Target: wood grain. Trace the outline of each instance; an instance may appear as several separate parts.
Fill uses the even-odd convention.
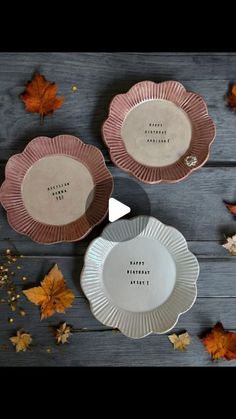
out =
[[[236,366],[236,362],[219,361],[212,363],[198,336],[220,320],[230,330],[236,330],[236,258],[230,256],[222,246],[225,234],[236,233],[236,220],[225,208],[223,200],[236,202],[236,114],[230,111],[226,105],[225,96],[230,83],[235,81],[236,54],[216,53],[209,54],[203,53],[44,53],[1,53],[0,61],[0,184],[3,180],[6,161],[11,155],[22,151],[30,139],[40,135],[53,136],[64,133],[76,135],[86,142],[101,148],[114,179],[115,185],[113,196],[131,207],[131,215],[150,214],[180,230],[186,238],[190,249],[197,255],[200,265],[200,274],[198,282],[198,298],[193,308],[182,316],[173,332],[188,330],[192,337],[192,342],[186,354],[174,351],[166,335],[153,335],[140,340],[132,340],[100,324],[91,314],[88,303],[80,289],[79,278],[85,252],[92,239],[99,235],[107,223],[107,219],[81,242],[46,246],[37,244],[8,227],[5,210],[0,209],[0,255],[8,248],[15,249],[26,256],[22,261],[22,269],[17,271],[16,282],[19,290],[37,284],[54,263],[58,263],[76,296],[75,305],[65,313],[40,322],[38,308],[21,296],[18,307],[24,307],[28,314],[24,318],[10,311],[7,303],[0,303],[0,366],[187,366]],[[173,185],[143,185],[111,164],[108,152],[101,139],[101,126],[107,114],[109,104],[113,96],[126,91],[135,83],[147,79],[158,82],[173,79],[182,82],[186,88],[203,96],[208,104],[209,112],[217,127],[217,134],[207,164],[184,181]],[[26,112],[18,96],[37,69],[58,85],[58,94],[65,96],[65,105],[51,117],[45,118],[44,125],[40,125],[38,116]],[[33,335],[32,351],[20,354],[15,353],[9,339],[21,327]],[[64,320],[73,326],[74,332],[69,345],[55,346],[52,327]],[[14,324],[8,324],[8,317],[14,317]],[[77,92],[72,92],[72,85],[78,86]],[[25,283],[21,279],[24,274],[28,279]]]
[[[109,156],[101,138],[101,126],[107,115],[109,103],[114,95],[125,92],[136,82],[147,79],[158,82],[171,79],[181,81],[187,89],[194,91],[204,97],[209,107],[209,112],[217,126],[217,136],[210,157],[210,162],[236,162],[235,122],[236,116],[227,107],[224,98],[230,84],[235,79],[236,54],[214,54],[204,55],[179,54],[175,55],[152,53],[146,54],[126,53],[53,53],[49,55],[45,53],[6,54],[2,53],[0,57],[0,121],[0,159],[7,159],[13,154],[23,149],[29,140],[39,135],[53,136],[63,133],[72,134],[78,136],[86,142],[93,144],[102,149],[107,160]],[[18,96],[24,89],[26,83],[36,70],[40,71],[50,80],[55,81],[58,85],[60,94],[65,96],[65,105],[51,117],[45,118],[44,125],[40,127],[38,115],[33,115],[25,112],[24,107]],[[78,89],[74,94],[71,89],[74,84]]]
[[[130,216],[146,214],[156,217],[166,224],[172,225],[181,231],[187,240],[196,241],[213,241],[217,240],[220,245],[224,240],[224,234],[236,233],[236,224],[234,216],[226,209],[223,201],[235,202],[236,198],[236,167],[223,168],[221,167],[213,168],[205,167],[195,172],[185,180],[176,184],[145,185],[139,182],[119,169],[111,165],[107,165],[114,178],[114,191],[113,196],[130,207],[132,209]],[[5,212],[2,208],[0,211],[0,231],[2,239],[10,238],[12,240],[16,240],[21,237],[9,228],[6,218]],[[100,233],[107,223],[107,218],[101,225],[94,229],[86,240],[89,241],[96,237]],[[45,248],[46,254],[49,254],[51,246]],[[74,245],[75,249],[80,246],[80,243]],[[60,250],[63,246],[57,245]],[[226,251],[223,249],[222,254]]]
[[[66,315],[56,315],[50,319],[40,322],[37,308],[26,304],[29,319],[23,318],[18,320],[12,325],[6,328],[6,319],[1,313],[0,326],[1,330],[0,339],[7,347],[0,345],[0,366],[92,366],[188,366],[211,366],[215,365],[222,366],[236,366],[236,361],[229,362],[222,360],[213,363],[204,349],[199,337],[219,320],[223,322],[226,328],[235,330],[236,303],[234,298],[199,298],[190,311],[181,316],[177,327],[170,332],[180,333],[187,329],[192,338],[192,342],[185,354],[174,350],[166,335],[152,335],[139,340],[127,338],[114,330],[109,330],[95,320],[86,305],[85,301],[78,299],[72,309],[69,309]],[[32,350],[25,353],[16,354],[14,349],[8,340],[21,326],[33,336]],[[69,344],[59,346],[55,345],[53,333],[54,327],[64,320],[69,324],[73,325],[74,331]],[[46,352],[49,347],[52,353]]]
[[[84,262],[84,255],[79,256],[59,256],[47,257],[39,256],[37,257],[31,256],[20,259],[11,268],[15,273],[15,281],[19,289],[25,289],[39,284],[39,283],[56,262],[62,271],[66,279],[68,285],[73,291],[78,298],[85,298],[80,287],[80,275]],[[236,279],[235,275],[236,267],[236,257],[231,257],[231,259],[225,259],[221,260],[218,258],[202,258],[199,255],[198,259],[200,266],[200,272],[197,285],[198,287],[198,297],[236,297]],[[21,280],[23,276],[27,276],[27,281],[25,282]],[[23,268],[19,270],[15,267],[19,265]]]

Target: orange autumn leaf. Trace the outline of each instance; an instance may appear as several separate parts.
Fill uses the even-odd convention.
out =
[[[31,288],[23,291],[27,298],[33,303],[40,306],[41,310],[41,320],[48,317],[52,316],[56,312],[60,313],[65,312],[65,309],[71,306],[73,301],[75,297],[72,290],[68,289],[62,274],[56,263],[49,273],[45,277],[41,283],[41,286]]]
[[[225,203],[226,206],[229,211],[234,215],[236,215],[236,204],[229,204]]]
[[[236,84],[233,84],[230,88],[230,90],[227,96],[228,105],[233,109],[231,110],[236,110]]]
[[[41,118],[52,113],[57,109],[61,107],[64,101],[64,97],[57,97],[57,87],[56,83],[47,81],[43,75],[36,73],[32,81],[27,83],[25,90],[20,96],[25,105],[26,110],[33,113],[39,113]]]
[[[236,332],[229,332],[225,330],[222,324],[218,322],[211,330],[202,340],[207,350],[211,355],[213,359],[225,358],[227,360],[231,360],[236,359]]]

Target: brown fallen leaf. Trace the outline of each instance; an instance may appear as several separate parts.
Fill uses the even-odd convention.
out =
[[[236,84],[232,84],[232,87],[231,85],[230,90],[228,94],[227,95],[227,100],[228,104],[232,109],[233,110],[235,111],[236,109]]]
[[[32,341],[32,339],[31,335],[21,330],[19,330],[18,332],[17,330],[17,335],[10,338],[10,340],[12,343],[16,348],[16,352],[25,351],[27,350],[29,346]]]
[[[43,120],[44,116],[51,114],[57,109],[61,107],[64,102],[64,97],[56,97],[57,91],[57,87],[56,83],[47,81],[45,77],[39,73],[36,73],[32,81],[28,82],[26,86],[25,90],[20,96],[25,105],[26,110],[33,113],[39,113],[41,121]]]
[[[67,288],[65,281],[62,274],[56,263],[49,273],[45,277],[41,283],[41,286],[31,288],[23,291],[27,298],[33,303],[41,306],[41,320],[48,317],[52,316],[56,312],[60,313],[65,312],[65,309],[71,306],[75,296],[71,290]]]
[[[170,341],[174,346],[174,349],[176,349],[180,351],[185,351],[187,347],[190,343],[190,337],[188,333],[186,332],[182,334],[181,333],[178,337],[176,334],[169,335],[168,337]]]
[[[225,330],[222,324],[218,322],[205,337],[202,338],[203,343],[205,346],[208,352],[212,357],[214,359],[224,358],[227,360],[231,360],[236,359],[236,332],[229,332]]]
[[[56,338],[57,344],[61,344],[68,343],[68,339],[72,333],[71,332],[71,327],[66,324],[66,322],[63,322],[56,330],[55,336]]]
[[[232,256],[236,256],[236,234],[231,237],[226,237],[227,242],[226,243],[222,245],[225,249],[229,251],[229,252]]]
[[[229,204],[225,203],[226,206],[230,212],[234,215],[236,215],[236,204]]]

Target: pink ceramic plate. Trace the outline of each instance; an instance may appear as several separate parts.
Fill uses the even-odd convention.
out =
[[[144,81],[134,85],[127,93],[115,96],[110,105],[109,115],[102,128],[103,138],[109,149],[111,158],[114,164],[133,175],[140,180],[146,183],[175,182],[182,180],[192,172],[203,165],[209,157],[209,148],[215,137],[215,126],[208,114],[206,103],[202,97],[194,93],[186,91],[181,83],[174,81],[167,81],[158,84],[150,81]]]
[[[27,235],[37,242],[46,244],[59,242],[80,240],[88,234],[92,228],[104,219],[108,209],[108,201],[113,189],[113,182],[112,177],[106,166],[102,153],[94,146],[85,144],[76,137],[68,135],[61,135],[54,138],[40,137],[36,138],[30,142],[22,153],[12,156],[7,163],[5,173],[6,178],[0,189],[0,200],[7,213],[9,224],[19,233]]]

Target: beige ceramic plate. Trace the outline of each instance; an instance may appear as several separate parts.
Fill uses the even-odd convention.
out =
[[[120,168],[132,174],[140,180],[147,183],[172,182],[180,181],[205,163],[209,155],[209,148],[215,137],[215,126],[208,114],[206,103],[202,97],[194,93],[186,91],[182,84],[176,81],[170,81],[159,83],[144,81],[134,85],[127,93],[115,96],[110,105],[109,115],[103,126],[102,132],[104,140],[109,148],[111,159]]]
[[[90,232],[93,226],[102,221],[108,211],[108,202],[113,186],[112,176],[106,167],[102,153],[94,146],[85,144],[77,138],[69,135],[61,135],[54,138],[42,137],[36,138],[30,142],[22,153],[11,157],[6,166],[6,179],[1,187],[0,194],[1,203],[7,211],[9,224],[18,232],[30,236],[34,241],[42,243],[51,243],[80,240]]]
[[[90,303],[92,312],[99,321],[108,326],[119,329],[125,335],[132,338],[140,338],[152,333],[165,333],[175,326],[180,315],[190,309],[197,296],[196,283],[199,272],[199,267],[197,259],[188,249],[186,241],[182,234],[174,228],[165,225],[153,217],[139,216],[132,219],[117,221],[107,226],[100,237],[96,239],[90,244],[85,257],[85,264],[81,276],[81,286]]]

